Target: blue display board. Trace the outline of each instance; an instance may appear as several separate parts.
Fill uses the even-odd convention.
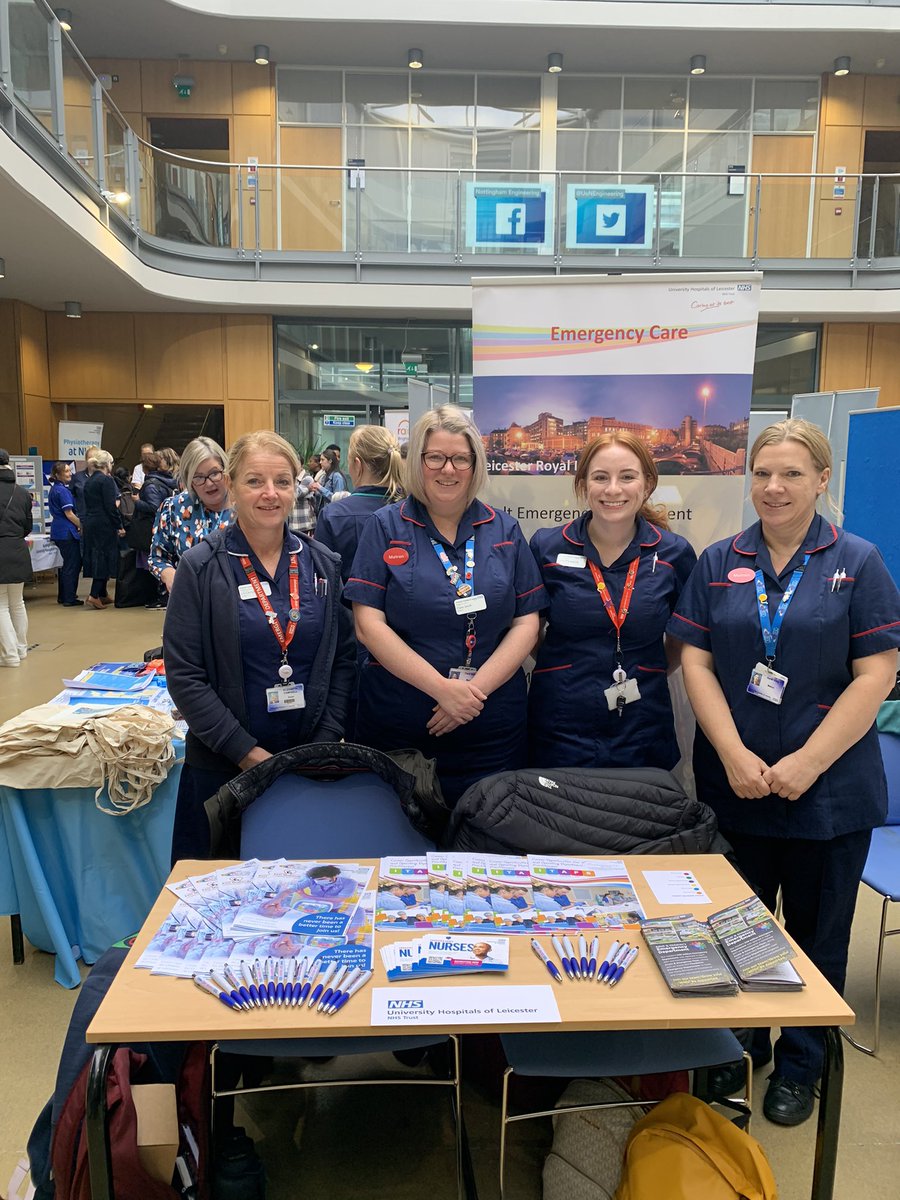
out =
[[[900,525],[895,518],[894,509],[897,475],[897,449],[900,444],[900,408],[884,408],[879,410],[850,413],[844,497],[844,528],[875,543],[879,548],[894,580],[900,585]]]
[[[553,222],[553,187],[543,184],[468,183],[466,201],[466,245],[472,248],[505,248],[511,246],[528,247],[547,253],[552,252]]]
[[[569,184],[567,188],[566,209],[566,248],[571,249],[602,248],[649,249],[652,245],[655,210],[655,188],[650,185],[597,185]]]

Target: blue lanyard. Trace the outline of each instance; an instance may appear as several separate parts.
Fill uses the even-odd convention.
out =
[[[759,620],[766,651],[767,662],[770,667],[774,661],[780,631],[784,617],[811,555],[806,554],[803,563],[795,569],[780,602],[775,615],[774,621],[770,619],[767,596],[763,574],[760,570],[756,570],[755,577]]]
[[[460,598],[466,598],[474,593],[474,561],[475,540],[474,534],[466,541],[464,556],[464,579],[460,574],[459,570],[450,560],[442,544],[430,537],[434,550],[451,584]]]

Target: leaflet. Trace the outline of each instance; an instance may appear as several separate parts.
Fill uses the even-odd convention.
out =
[[[700,996],[734,995],[738,990],[736,981],[724,962],[714,934],[708,925],[689,914],[682,914],[675,917],[657,918],[645,921],[641,930],[653,957],[674,996]]]
[[[452,933],[432,933],[411,941],[386,945],[380,949],[388,979],[393,981],[445,975],[507,971],[509,966],[509,942],[507,937],[465,937]]]
[[[515,928],[532,931],[536,913],[528,859],[524,856],[508,856],[490,855],[487,860],[487,872],[490,888],[490,902],[494,917],[495,926],[499,929]]]
[[[494,915],[490,900],[491,891],[487,871],[487,855],[467,854],[465,858],[465,910],[462,927],[468,930],[479,927],[494,926]]]
[[[378,882],[375,922],[378,929],[387,930],[400,927],[411,928],[430,928],[434,922],[430,890],[428,862],[426,856],[414,856],[386,857],[381,859]]]
[[[345,932],[362,893],[371,878],[371,868],[354,864],[337,865],[325,862],[287,862],[274,865],[267,875],[262,894],[239,909],[234,915],[231,928],[232,933],[248,932],[295,933],[301,935],[340,938]]]
[[[540,932],[554,932],[572,929],[597,933],[639,927],[645,915],[623,860],[619,859],[600,860],[571,857],[528,855],[535,909],[535,929]]]
[[[796,983],[789,973],[769,974],[796,955],[780,927],[756,895],[752,895],[737,903],[709,916],[708,923],[743,987],[759,981],[768,974],[770,986],[791,986]],[[797,981],[801,978],[794,972]]]

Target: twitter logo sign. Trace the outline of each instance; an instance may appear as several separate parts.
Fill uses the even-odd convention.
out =
[[[627,249],[648,249],[652,247],[653,226],[655,217],[655,189],[648,185],[570,185],[567,189],[566,216],[566,246],[570,249],[584,249],[605,247]]]

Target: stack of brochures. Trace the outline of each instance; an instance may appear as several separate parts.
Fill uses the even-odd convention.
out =
[[[505,937],[464,937],[447,932],[426,935],[413,941],[393,943],[381,948],[381,956],[389,980],[393,982],[437,976],[449,976],[465,973],[505,972],[509,966],[509,940]]]
[[[374,892],[367,891],[372,868],[355,864],[337,865],[324,861],[252,860],[167,885],[177,898],[171,913],[135,965],[156,974],[186,978],[260,959],[319,959],[365,970],[372,966]]]
[[[750,991],[800,990],[805,984],[788,959],[796,955],[780,928],[756,896],[752,896],[713,915],[705,922],[689,914],[645,920],[642,934],[670,990],[677,996],[734,995],[739,989]]]
[[[538,855],[514,856],[457,853],[430,853],[424,856],[386,857],[380,863],[376,909],[376,929],[445,929],[463,932],[546,933],[573,931],[597,933],[639,927],[644,914],[623,861]]]
[[[80,714],[91,715],[101,710],[130,705],[149,707],[172,715],[176,722],[176,732],[182,737],[186,736],[187,727],[177,712],[165,685],[165,677],[148,668],[144,662],[100,662],[68,679],[63,679],[64,688],[48,703],[66,706]]]

